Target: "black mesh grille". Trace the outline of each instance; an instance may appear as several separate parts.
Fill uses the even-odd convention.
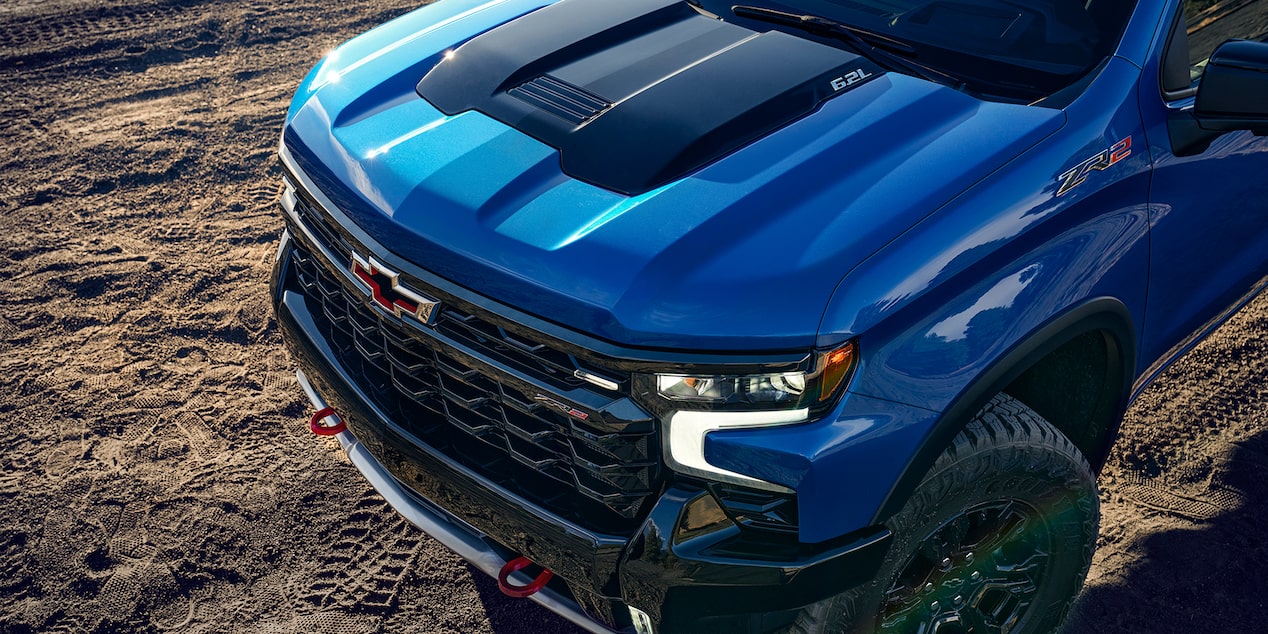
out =
[[[340,259],[336,264],[342,267],[350,266],[353,249],[350,242],[336,226],[304,195],[297,190],[295,212],[302,224],[312,232],[321,245],[332,251]]]
[[[441,312],[434,325],[437,330],[474,350],[514,369],[546,381],[559,388],[593,387],[576,376],[579,371],[600,377],[617,384],[623,383],[619,373],[582,362],[573,355],[532,340],[530,336],[512,333],[504,327],[470,312],[460,310],[451,302],[443,302]],[[294,209],[300,220],[337,260],[332,264],[345,271],[350,268],[355,241],[304,195],[300,193]],[[404,281],[424,290],[427,295],[437,297],[437,292],[403,275]]]
[[[609,533],[631,530],[644,502],[656,487],[660,469],[656,426],[651,419],[623,420],[593,402],[609,403],[623,397],[594,387],[573,375],[581,366],[573,356],[516,335],[487,320],[450,308],[444,309],[434,331],[405,324],[368,306],[369,297],[350,287],[301,246],[292,251],[292,268],[317,322],[345,368],[354,374],[358,387],[401,426],[422,442],[521,496],[582,525]],[[308,204],[297,205],[298,216],[336,257],[352,253],[350,241]],[[577,393],[585,389],[591,409],[564,395]],[[576,408],[586,416],[584,421],[556,407]],[[539,399],[539,395],[554,401],[555,408]]]

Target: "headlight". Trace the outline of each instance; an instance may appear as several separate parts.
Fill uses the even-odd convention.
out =
[[[690,373],[656,374],[649,377],[652,406],[664,423],[664,451],[667,464],[678,472],[769,490],[788,491],[785,487],[710,465],[703,454],[705,436],[710,432],[723,429],[766,427],[804,422],[831,405],[851,376],[857,361],[857,344],[852,341],[836,349],[815,353],[809,366],[800,370],[745,375]]]
[[[660,395],[670,400],[716,403],[740,403],[756,406],[794,402],[798,401],[806,389],[806,374],[799,372],[744,376],[711,376],[701,377],[677,375],[657,375],[658,389]]]

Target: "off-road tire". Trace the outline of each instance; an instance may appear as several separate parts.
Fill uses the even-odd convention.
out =
[[[985,511],[974,511],[973,520],[961,520],[965,510],[1016,507],[1020,516],[1033,515],[1027,528],[1006,525],[997,538],[1010,545],[1010,557],[1034,541],[1050,546],[1031,602],[1009,629],[976,621],[972,633],[1006,631],[1010,634],[1044,634],[1054,631],[1063,620],[1088,571],[1097,538],[1099,510],[1095,478],[1085,458],[1067,438],[1025,404],[1001,393],[980,411],[937,460],[902,509],[885,523],[894,536],[891,548],[875,580],[804,609],[790,629],[794,634],[899,632],[914,623],[928,620],[934,600],[947,601],[949,583],[967,587],[975,550],[960,556],[944,571],[941,567],[950,557],[937,560],[928,583],[916,582],[920,590],[907,594],[913,572],[928,567],[929,553],[947,545],[945,534],[957,534],[968,521],[990,526]],[[983,590],[978,572],[977,598],[998,592],[995,583]],[[909,618],[896,621],[895,611],[901,607]],[[981,569],[984,555],[979,555],[976,566]],[[901,572],[905,583],[895,585]],[[889,619],[881,619],[883,606]],[[1015,501],[1002,507],[999,502]]]

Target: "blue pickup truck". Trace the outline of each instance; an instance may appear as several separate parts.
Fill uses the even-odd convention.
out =
[[[279,151],[286,181],[281,203],[286,227],[270,285],[278,321],[313,406],[312,431],[337,437],[353,464],[402,515],[493,577],[508,595],[531,598],[589,630],[635,632],[1052,632],[1060,623],[1087,574],[1099,527],[1096,479],[1126,408],[1147,383],[1268,284],[1268,3],[1248,0],[783,0],[757,4],[697,0],[440,0],[337,47],[303,81],[288,111]]]

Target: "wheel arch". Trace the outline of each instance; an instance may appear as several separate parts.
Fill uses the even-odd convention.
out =
[[[1111,297],[1097,297],[1086,301],[1050,320],[1014,345],[960,393],[933,426],[878,510],[873,522],[879,524],[899,510],[941,454],[954,438],[997,393],[1004,392],[1026,404],[1042,416],[1057,418],[1049,421],[1074,442],[1097,472],[1103,465],[1130,397],[1136,357],[1136,333],[1129,310],[1122,301]],[[1099,394],[1089,401],[1053,398],[1045,383],[1055,376],[1069,379],[1073,388],[1099,385]],[[1083,377],[1068,376],[1080,351],[1103,350],[1101,361],[1090,364]],[[1076,417],[1080,411],[1092,412],[1093,420],[1079,423]]]

